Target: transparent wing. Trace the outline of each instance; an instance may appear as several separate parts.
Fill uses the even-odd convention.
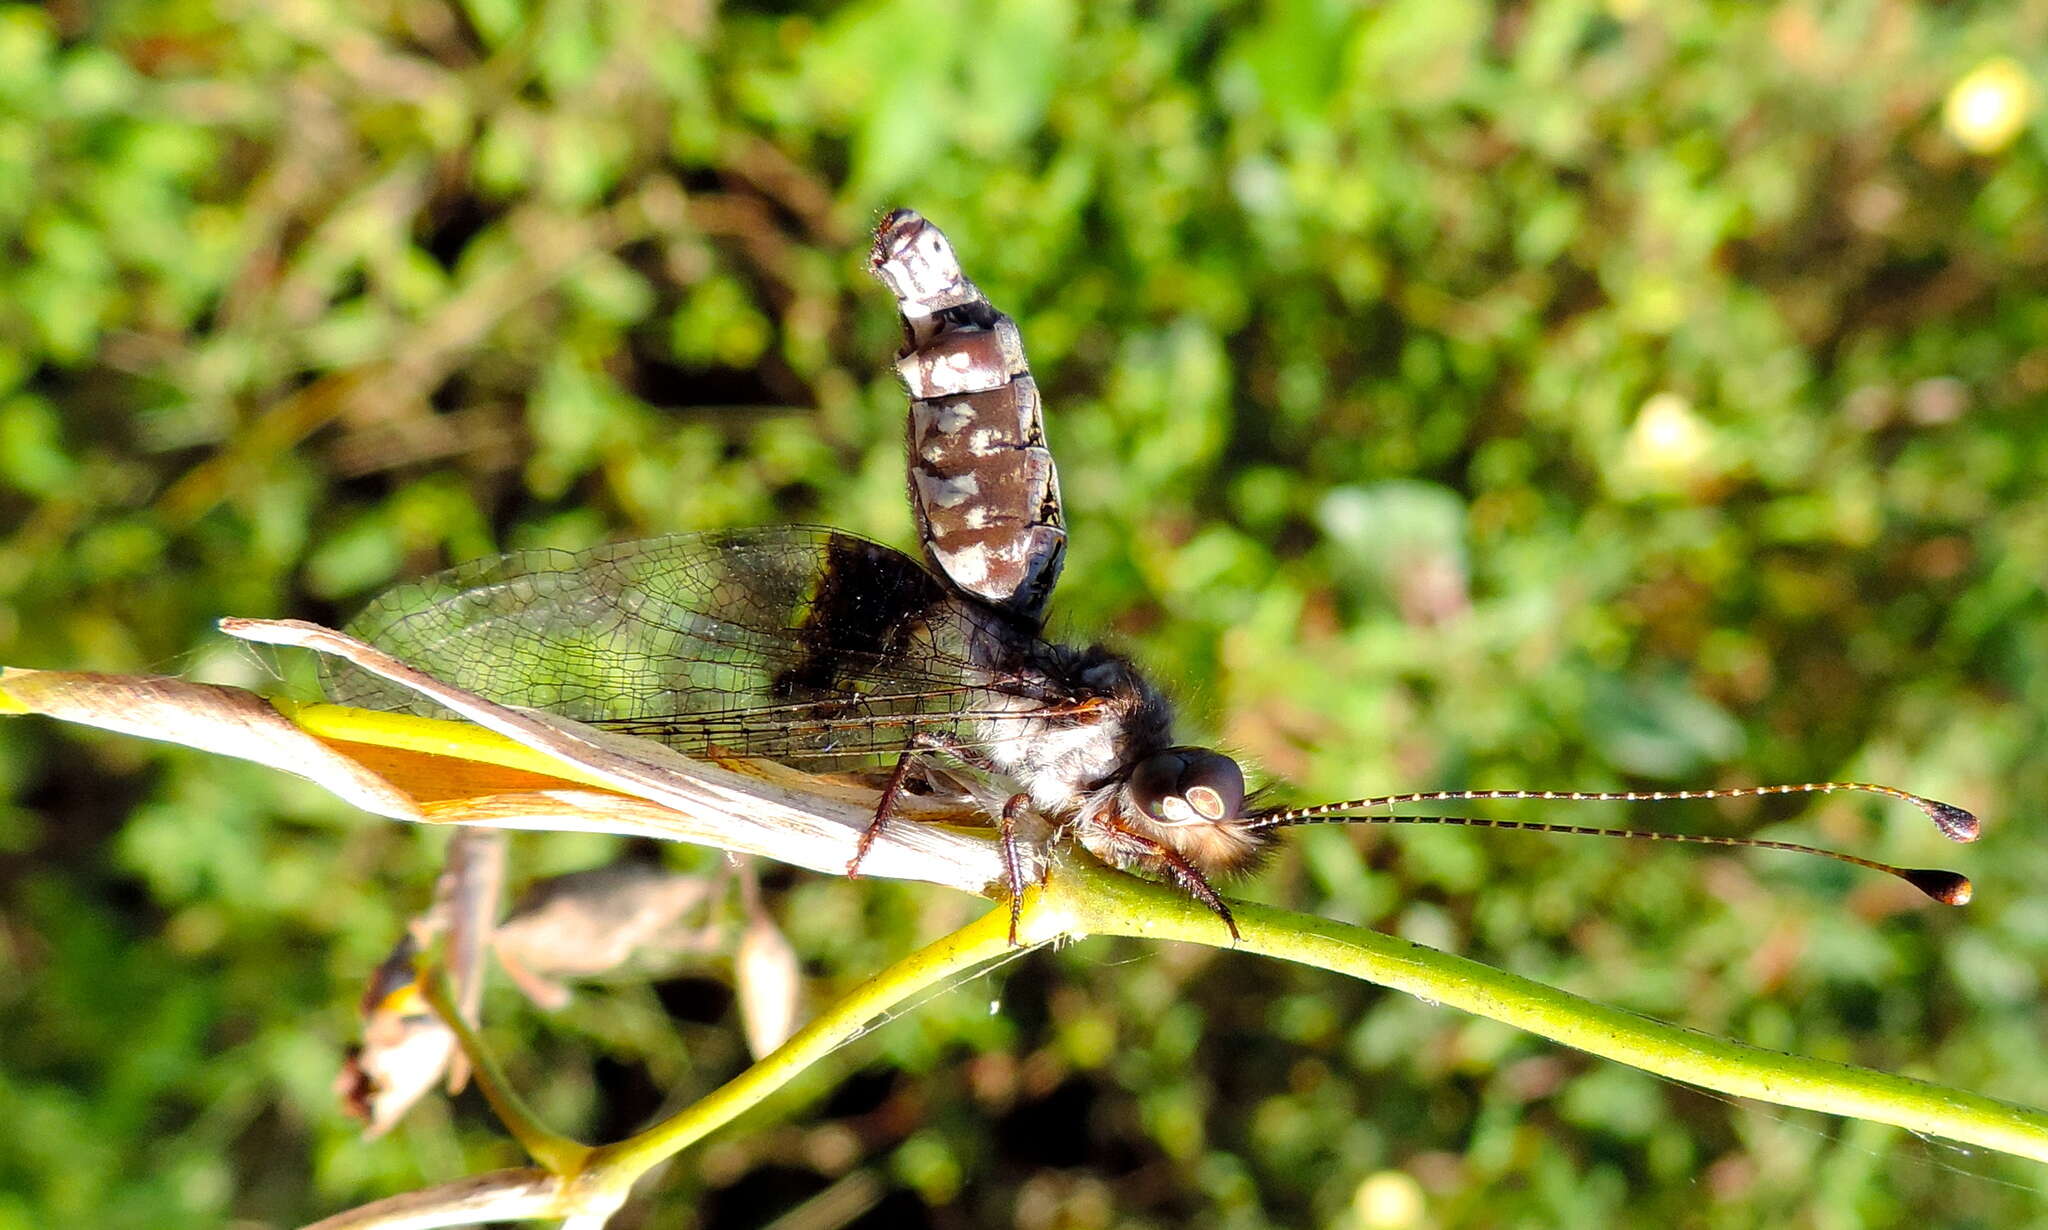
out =
[[[998,616],[956,600],[918,563],[891,548],[845,533],[802,526],[663,537],[572,552],[530,550],[479,561],[396,588],[377,598],[348,630],[447,682],[501,703],[533,707],[659,739],[684,752],[759,756],[802,767],[845,768],[894,754],[921,728],[985,739],[986,722],[1056,700],[1023,680],[990,671],[1008,629]],[[325,666],[327,693],[339,704],[443,716],[437,706],[345,663]]]

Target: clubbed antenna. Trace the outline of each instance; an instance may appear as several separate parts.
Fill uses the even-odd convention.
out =
[[[1974,892],[1971,882],[1961,874],[1940,869],[1903,868],[1845,853],[1790,842],[1710,835],[1677,834],[1657,831],[1604,829],[1595,827],[1450,816],[1379,816],[1319,815],[1280,822],[1289,825],[1344,823],[1375,825],[1438,825],[1578,836],[1592,836],[1783,851],[1818,856],[1888,874],[1908,883],[1934,900],[1947,905],[1966,905]],[[1270,829],[1278,823],[1258,826]]]
[[[1310,822],[1322,818],[1404,804],[1461,801],[1497,801],[1652,802],[1718,800],[1807,793],[1862,792],[1893,798],[1912,804],[1929,817],[1945,837],[1957,842],[1971,842],[1980,835],[1980,822],[1975,815],[1959,807],[1884,785],[1849,782],[1827,782],[1700,790],[1606,792],[1511,790],[1431,791],[1391,795],[1315,805],[1309,807],[1269,811],[1246,818],[1249,827],[1257,829]]]
[[[1444,816],[1400,816],[1361,814],[1402,804],[1462,801],[1501,801],[1654,802],[1742,798],[1784,794],[1856,791],[1881,795],[1911,803],[1929,816],[1943,835],[1961,843],[1976,840],[1981,829],[1977,817],[1963,809],[1888,786],[1859,783],[1831,782],[1687,791],[1617,792],[1493,790],[1415,792],[1261,812],[1245,817],[1244,826],[1254,831],[1308,824],[1339,823],[1390,825],[1443,825],[1580,836],[1594,836],[1783,851],[1818,856],[1880,872],[1902,879],[1934,900],[1949,905],[1966,905],[1972,894],[1972,883],[1960,874],[1938,869],[1902,868],[1853,855],[1794,843],[1749,838],[1596,828],[1585,826]]]

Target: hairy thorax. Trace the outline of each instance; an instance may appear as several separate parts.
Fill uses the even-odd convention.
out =
[[[1081,702],[1071,711],[1035,715],[1043,702],[1027,697],[1006,698],[997,705],[1022,716],[991,717],[980,734],[997,769],[1016,781],[1042,815],[1059,823],[1073,819],[1094,795],[1115,784],[1124,768],[1150,751],[1167,745],[1172,716],[1167,702],[1142,679],[1127,660],[1104,649],[1041,645],[1018,672],[1028,677],[1035,675]]]

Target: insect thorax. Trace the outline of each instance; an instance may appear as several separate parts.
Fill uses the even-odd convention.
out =
[[[1082,649],[1036,641],[1011,667],[1020,678],[1043,680],[1048,693],[1067,699],[1047,709],[1042,700],[1022,695],[1001,697],[994,707],[1005,715],[986,720],[978,733],[997,768],[1029,794],[1036,809],[1053,820],[1069,820],[1105,792],[1119,790],[1133,763],[1170,743],[1172,717],[1171,706],[1126,659],[1098,646]]]

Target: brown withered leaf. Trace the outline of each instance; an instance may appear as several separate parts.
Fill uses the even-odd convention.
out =
[[[364,1121],[366,1138],[384,1134],[446,1071],[448,1092],[457,1093],[466,1085],[470,1066],[454,1035],[428,1005],[417,984],[417,955],[443,937],[442,956],[458,1010],[473,1028],[479,1023],[489,945],[502,895],[505,858],[503,833],[474,827],[453,833],[431,905],[411,922],[392,951],[372,975],[362,998],[363,1038],[346,1059],[335,1086],[349,1114]]]
[[[364,1136],[371,1140],[384,1134],[439,1081],[458,1052],[456,1035],[438,1017],[419,990],[416,969],[419,941],[408,931],[373,975],[363,996],[364,1037],[346,1059],[334,1086],[348,1114],[365,1122]]]
[[[164,677],[0,668],[0,713],[30,713],[146,738],[162,740],[264,764],[306,778],[345,800],[375,814],[415,821],[423,818],[413,798],[356,761],[338,752],[296,725],[263,698],[243,690]]]
[[[712,899],[713,881],[640,862],[625,862],[543,880],[530,888],[496,932],[493,945],[500,962],[520,989],[542,1007],[553,1009],[566,1005],[569,993],[560,981],[619,975],[644,976],[658,971],[680,954],[717,947],[724,929],[690,917]]]

